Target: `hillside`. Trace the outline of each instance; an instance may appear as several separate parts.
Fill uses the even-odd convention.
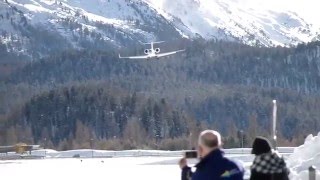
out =
[[[179,33],[172,24],[145,3],[141,2],[131,2],[127,0],[115,1],[100,1],[96,0],[88,2],[86,1],[55,1],[51,0],[41,1],[19,0],[4,0],[0,2],[0,19],[1,25],[0,30],[1,34],[0,43],[5,44],[8,50],[21,54],[28,55],[32,58],[37,58],[45,56],[52,53],[59,52],[69,48],[81,49],[92,48],[98,49],[115,48],[123,46],[135,45],[140,42],[146,42],[156,39],[164,39],[180,37]]]
[[[173,2],[165,0],[121,0],[117,1],[99,0],[86,1],[82,0],[1,0],[0,8],[0,144],[11,144],[21,141],[43,143],[43,139],[48,139],[52,148],[66,149],[79,148],[89,148],[88,140],[94,138],[107,148],[116,149],[139,148],[168,149],[191,148],[190,138],[195,140],[199,129],[212,128],[220,130],[225,137],[226,147],[239,147],[239,131],[245,130],[245,146],[249,146],[254,135],[269,135],[271,112],[271,101],[276,98],[279,103],[279,138],[282,145],[296,145],[302,142],[305,135],[319,131],[320,50],[319,33],[320,24],[313,18],[316,13],[310,0],[303,6],[298,2],[286,5],[272,0],[267,2],[247,0],[210,1],[206,0],[177,0]],[[165,39],[166,43],[156,45],[164,52],[176,49],[186,49],[184,53],[153,61],[126,60],[118,58],[118,54],[129,55],[141,55],[145,48],[141,42]],[[300,9],[308,6],[309,13]],[[148,137],[149,141],[141,141],[142,137]]]
[[[165,126],[161,126],[163,135],[158,141],[154,130],[148,135],[161,144],[173,138],[179,138],[179,145],[169,149],[189,146],[187,140],[191,129],[196,132],[203,128],[214,128],[219,130],[224,134],[227,147],[239,147],[239,130],[245,130],[246,140],[245,145],[249,146],[252,138],[256,135],[267,135],[270,127],[272,100],[277,99],[279,103],[279,134],[282,145],[295,145],[302,142],[305,135],[319,130],[319,74],[319,42],[299,46],[295,48],[262,48],[227,42],[208,42],[200,39],[187,43],[187,52],[179,56],[175,56],[159,61],[133,61],[119,60],[114,53],[94,51],[77,51],[71,50],[58,55],[28,64],[14,72],[1,84],[1,110],[4,127],[12,127],[11,131],[5,133],[13,133],[26,126],[29,130],[17,136],[17,140],[27,134],[32,137],[32,141],[39,142],[45,137],[50,139],[55,147],[74,147],[69,145],[64,145],[68,139],[76,138],[76,125],[78,121],[83,123],[93,134],[87,136],[94,137],[102,141],[107,140],[114,136],[121,141],[126,128],[132,122],[143,123],[144,110],[149,108],[154,109],[155,105],[164,102],[166,106],[160,105],[162,120],[166,119]],[[106,126],[113,121],[104,114],[113,111],[110,105],[113,98],[119,99],[115,105],[119,108],[119,113],[115,118],[117,128]],[[178,129],[188,128],[179,134],[177,128],[170,133],[178,133],[174,136],[166,133],[168,129],[173,128],[164,116],[172,120],[174,112],[180,114]],[[155,146],[148,142],[127,146],[130,147],[147,147],[167,149],[167,145]],[[135,94],[138,107],[127,106],[127,99]],[[118,128],[117,134],[111,133]],[[150,115],[151,119],[156,119],[154,115]],[[184,118],[188,119],[187,127]],[[11,142],[8,140],[2,139],[3,142]],[[47,132],[43,134],[43,126]],[[155,103],[150,104],[148,99]],[[116,146],[120,149],[126,147]],[[75,149],[80,146],[74,145]]]

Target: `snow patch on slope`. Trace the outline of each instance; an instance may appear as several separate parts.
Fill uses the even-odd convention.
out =
[[[297,0],[289,1],[285,0],[280,2],[273,0],[269,1],[257,0],[177,0],[173,1],[167,0],[147,0],[159,9],[173,15],[178,18],[193,32],[201,35],[206,38],[210,38],[214,37],[218,39],[226,38],[222,35],[230,36],[249,44],[253,45],[257,43],[265,45],[290,45],[305,42],[309,42],[315,38],[320,30],[320,23],[314,19],[308,18],[308,21],[302,18],[306,9],[300,10],[302,2]],[[312,11],[313,15],[319,14],[315,8],[310,8],[315,4],[310,3],[307,9]],[[308,0],[311,2],[319,3],[313,0]]]
[[[1,43],[13,43],[9,37],[16,37],[20,43],[19,48],[27,50],[30,45],[27,41],[23,41],[20,39],[27,39],[31,37],[20,31],[27,31],[30,26],[36,29],[44,30],[54,35],[60,36],[64,39],[68,41],[73,48],[79,48],[88,42],[94,43],[101,40],[106,42],[110,42],[116,46],[120,46],[141,41],[143,42],[157,40],[159,31],[164,31],[172,26],[171,33],[174,28],[170,23],[147,4],[141,1],[138,2],[126,0],[113,1],[107,0],[93,0],[89,1],[83,0],[8,0],[7,2],[3,1],[0,2],[0,15],[5,16],[8,12],[11,17],[0,19],[1,24],[0,29],[0,37]],[[25,23],[21,28],[21,19],[24,19]],[[179,34],[178,28],[175,35]],[[163,27],[163,29],[157,28],[157,26]],[[34,33],[29,33],[32,37]]]
[[[8,0],[10,5],[0,0],[0,14],[4,15],[12,11],[12,6],[16,7],[19,13],[14,15],[13,20],[9,19],[1,20],[0,33],[0,41],[6,43],[11,42],[6,33],[13,37],[17,37],[25,47],[29,47],[27,37],[21,33],[19,29],[13,26],[11,21],[21,24],[21,17],[25,17],[28,24],[37,29],[43,28],[50,32],[59,34],[76,48],[83,42],[76,42],[86,35],[86,41],[93,42],[100,40],[111,42],[118,46],[122,46],[130,42],[139,42],[177,38],[179,35],[186,38],[201,37],[208,39],[217,39],[237,41],[252,45],[277,46],[275,45],[289,46],[320,39],[320,22],[316,19],[320,14],[315,7],[319,3],[315,0],[300,1],[296,0],[268,1],[258,0],[143,0],[49,0]],[[92,36],[92,32],[97,33]]]

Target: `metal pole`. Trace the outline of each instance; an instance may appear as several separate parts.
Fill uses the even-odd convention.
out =
[[[243,130],[239,131],[241,132],[241,148],[244,148],[244,131]]]
[[[46,148],[47,144],[47,140],[48,139],[44,138],[44,157],[46,157],[46,150],[47,146]]]
[[[316,168],[314,166],[310,166],[309,169],[309,180],[316,180]]]
[[[92,155],[92,159],[94,154],[93,145],[93,141],[95,140],[91,139],[90,138],[90,143]]]
[[[190,144],[189,145],[191,150],[193,146],[192,143],[192,133],[190,133],[189,136],[189,142]]]
[[[274,144],[274,148],[276,151],[277,147],[277,133],[276,129],[277,117],[277,101],[275,100],[273,100],[273,116],[272,131],[272,136]]]
[[[241,141],[242,155],[244,152],[243,153],[244,144],[244,131],[242,130],[240,131],[241,137]]]

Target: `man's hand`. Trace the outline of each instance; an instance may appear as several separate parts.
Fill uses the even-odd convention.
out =
[[[187,160],[186,158],[182,158],[181,160],[180,158],[179,165],[182,170],[181,175],[181,180],[191,180],[192,178],[192,173],[191,168],[187,166]]]
[[[187,162],[186,158],[182,158],[181,160],[180,158],[179,165],[181,169],[182,169],[187,166]]]

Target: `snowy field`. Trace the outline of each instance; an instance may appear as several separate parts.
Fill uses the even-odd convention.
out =
[[[183,151],[162,151],[148,150],[112,151],[90,150],[80,150],[64,151],[60,152],[52,150],[41,150],[32,152],[32,156],[43,156],[43,159],[31,160],[6,160],[0,161],[0,166],[1,178],[5,179],[16,180],[25,179],[40,180],[44,179],[48,180],[67,179],[84,180],[93,179],[117,179],[121,180],[130,179],[149,180],[180,179],[180,170],[177,164],[179,159],[183,156]],[[320,169],[320,132],[317,136],[308,136],[303,146],[295,148],[279,148],[279,152],[284,156],[291,170],[291,180],[308,180],[308,174],[307,170],[310,165],[313,165]],[[243,163],[246,169],[246,180],[249,176],[249,168],[254,157],[250,153],[250,149],[225,149],[227,156]],[[196,160],[190,160],[189,165],[196,164]],[[318,170],[317,179],[320,179],[320,173]],[[77,158],[72,158],[76,155],[81,157]]]
[[[101,178],[106,179],[110,178],[122,180],[129,179],[149,180],[180,179],[180,170],[177,164],[179,157],[121,157],[117,158],[56,158],[50,159],[28,160],[22,160],[0,161],[0,165],[1,177],[14,180],[23,179],[43,180],[44,176],[46,180],[68,179],[87,180],[91,178]]]
[[[157,158],[153,157],[149,158],[148,157],[132,158],[125,158],[92,159],[67,159],[56,159],[34,160],[28,160],[6,161],[0,162],[1,177],[5,179],[9,179],[13,180],[24,179],[42,180],[43,179],[50,180],[65,179],[69,180],[73,179],[78,180],[86,180],[94,178],[97,179],[120,179],[118,180],[133,179],[148,180],[152,179],[156,180],[171,179],[180,179],[180,170],[176,164],[165,165],[161,165],[161,161],[175,161],[175,158]]]
[[[0,161],[0,165],[1,177],[14,180],[23,178],[26,179],[40,180],[45,176],[46,180],[67,179],[87,180],[89,178],[103,178],[112,177],[118,179],[131,179],[148,180],[153,179],[157,180],[170,179],[180,179],[180,170],[178,166],[178,160],[182,157],[183,153],[182,151],[144,151],[140,150],[126,151],[109,151],[87,150],[77,150],[60,152],[52,150],[41,150],[32,152],[32,155],[43,156],[47,157],[43,159],[31,160],[14,160]],[[250,149],[230,149],[225,151],[227,152],[227,156],[242,162],[248,170],[253,158],[253,156],[249,154]],[[280,150],[286,154],[293,151],[293,148],[283,148]],[[196,163],[196,160],[189,160],[191,165]],[[81,158],[71,158],[75,155],[79,155]],[[246,177],[250,176],[248,171]]]

